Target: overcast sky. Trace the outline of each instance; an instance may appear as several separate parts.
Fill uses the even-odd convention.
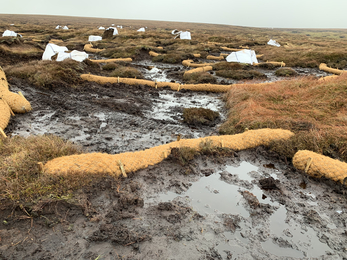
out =
[[[60,0],[56,1],[44,0],[1,0],[0,13],[13,14],[36,14],[57,15],[127,19],[156,20],[169,21],[211,23],[257,27],[290,28],[347,28],[347,0],[214,0],[210,1],[186,0],[102,0]]]

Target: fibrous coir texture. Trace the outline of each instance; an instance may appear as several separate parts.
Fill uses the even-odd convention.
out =
[[[32,110],[30,103],[26,100],[24,96],[9,91],[8,84],[5,73],[4,72],[2,68],[0,66],[0,80],[1,78],[0,85],[0,98],[4,100],[12,110],[13,112],[18,113],[24,113],[29,111]]]
[[[345,72],[347,71],[336,69],[335,69],[328,67],[325,63],[321,63],[319,66],[319,69],[327,72],[335,74],[340,75]]]
[[[309,175],[313,177],[319,178],[324,177],[331,179],[335,181],[338,181],[344,184],[345,180],[347,177],[347,164],[338,160],[333,159],[329,157],[306,150],[300,150],[294,155],[293,159],[293,163],[294,167],[300,170],[304,171]]]
[[[203,66],[205,67],[201,67],[190,70],[185,72],[184,75],[187,75],[188,74],[202,72],[209,71],[213,70],[213,67],[211,66]]]
[[[10,110],[8,104],[2,99],[0,99],[0,127],[2,130],[6,128],[9,122],[11,114],[10,115]]]
[[[206,57],[206,59],[211,60],[224,60],[224,58],[221,54],[221,56],[217,56],[209,55]]]
[[[336,79],[340,76],[337,75],[332,75],[328,76],[322,77],[317,80],[321,81],[327,81],[331,80]]]
[[[276,66],[285,67],[286,64],[284,62],[268,61],[266,62],[260,63],[256,63],[253,65],[258,66],[264,64],[270,64]]]
[[[236,151],[252,148],[262,145],[268,145],[274,141],[288,139],[295,134],[287,130],[277,129],[260,129],[247,131],[241,134],[221,136],[212,136],[196,139],[184,139],[167,144],[151,148],[143,151],[131,152],[113,155],[100,153],[95,153],[67,156],[54,159],[46,163],[44,167],[44,172],[50,174],[84,173],[101,174],[109,174],[115,176],[125,175],[127,173],[136,171],[159,163],[169,156],[172,148],[189,147],[199,152],[202,143],[209,144],[209,147],[220,147],[232,149]]]
[[[191,60],[184,60],[183,62],[182,60],[182,65],[186,66],[187,67],[202,67],[209,66],[217,64],[218,63],[205,63],[201,64],[193,63],[195,61]]]
[[[112,77],[107,77],[99,76],[88,74],[82,74],[81,77],[84,80],[96,82],[100,84],[113,83],[124,83],[130,85],[146,85],[152,87],[158,88],[163,87],[169,87],[173,90],[178,91],[182,89],[186,89],[194,91],[222,92],[226,92],[230,89],[231,85],[206,84],[189,84],[183,85],[178,83],[166,82],[159,82],[147,80],[139,79],[128,78]]]
[[[105,50],[106,49],[101,49],[93,48],[93,45],[91,44],[87,44],[84,46],[84,50],[88,52],[95,53],[97,53]]]
[[[159,54],[153,51],[149,51],[149,55],[153,57],[155,57],[159,56]]]
[[[118,59],[113,59],[97,60],[90,60],[91,62],[98,63],[110,63],[125,62],[132,62],[132,59],[130,58],[116,58]]]

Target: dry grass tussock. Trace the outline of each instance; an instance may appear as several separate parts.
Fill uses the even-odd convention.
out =
[[[61,62],[51,61],[33,61],[26,63],[21,63],[14,65],[5,67],[4,70],[8,78],[12,76],[19,78],[26,79],[32,84],[39,87],[44,87],[49,88],[55,85],[76,85],[82,82],[79,76],[84,70],[87,64],[68,59]]]
[[[183,110],[183,114],[184,122],[188,124],[189,125],[196,126],[205,125],[209,125],[213,124],[216,119],[220,117],[219,113],[209,109],[201,108],[186,108]]]
[[[0,53],[4,53],[8,55],[19,55],[32,56],[36,56],[34,57],[40,56],[43,54],[43,50],[31,44],[16,44],[10,45],[4,44],[0,44]]]
[[[230,110],[227,122],[224,123],[220,130],[224,134],[233,134],[242,132],[246,129],[273,128],[282,128],[291,130],[297,134],[288,141],[283,142],[282,146],[275,146],[277,151],[291,158],[298,149],[307,149],[331,156],[341,158],[347,161],[347,138],[345,134],[347,129],[347,108],[345,100],[347,99],[347,75],[343,75],[333,80],[326,82],[322,82],[310,77],[259,85],[251,84],[239,85],[232,87],[226,95],[227,104]]]
[[[111,77],[115,77],[132,78],[142,79],[144,78],[141,72],[135,68],[118,65],[113,71],[110,75]]]
[[[196,84],[209,83],[214,84],[217,82],[215,77],[213,76],[208,72],[198,72],[196,73],[184,74],[183,79],[185,83],[190,84]]]
[[[0,138],[0,201],[8,200],[16,202],[32,201],[44,196],[49,196],[57,198],[62,196],[66,196],[82,186],[89,183],[91,179],[80,176],[75,176],[71,175],[65,176],[49,176],[41,172],[37,163],[41,162],[44,164],[48,161],[54,158],[67,155],[77,154],[81,153],[81,149],[69,142],[67,142],[58,137],[49,135],[25,138],[17,136],[10,138]]]

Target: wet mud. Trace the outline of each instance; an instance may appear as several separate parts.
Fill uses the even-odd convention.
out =
[[[313,179],[294,169],[291,163],[261,146],[255,149],[238,152],[231,152],[226,155],[201,154],[187,164],[181,165],[173,155],[157,165],[131,174],[125,179],[106,178],[81,190],[75,199],[51,197],[32,207],[27,206],[12,208],[7,206],[0,213],[0,259],[205,259],[347,259],[347,224],[346,189],[337,183],[323,179]],[[123,84],[100,84],[85,82],[73,87],[59,86],[49,89],[37,89],[21,79],[8,78],[12,91],[22,91],[34,108],[31,113],[14,116],[6,130],[7,135],[26,135],[55,134],[82,146],[85,150],[112,153],[141,150],[176,140],[179,134],[182,138],[195,138],[218,134],[218,124],[213,126],[189,126],[182,121],[183,108],[198,107],[208,108],[219,113],[223,122],[226,114],[221,94],[184,91],[176,92],[169,89],[156,89],[145,86],[131,86]],[[133,63],[141,69],[146,78],[155,80],[178,81],[185,68],[180,65],[154,64],[150,61],[140,60]],[[307,71],[302,68],[302,73],[315,75],[318,71]],[[267,71],[273,76],[274,71]]]
[[[29,213],[19,208],[1,212],[0,251],[3,259],[252,259],[346,259],[346,198],[344,194],[344,188],[326,180],[318,181],[305,176],[264,148],[259,148],[235,153],[226,157],[200,155],[187,166],[181,166],[171,157],[160,164],[134,173],[126,179],[118,180],[108,178],[85,189],[78,198],[80,206],[73,205],[66,199],[44,201]],[[302,182],[306,183],[305,190],[301,187]]]

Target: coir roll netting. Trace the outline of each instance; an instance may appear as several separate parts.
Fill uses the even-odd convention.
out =
[[[98,63],[110,63],[125,62],[132,62],[132,59],[130,58],[116,58],[118,59],[113,59],[97,60],[90,60],[91,62]]]
[[[9,91],[8,84],[5,73],[4,72],[2,68],[0,66],[0,80],[1,78],[0,85],[0,98],[6,101],[8,105],[9,105],[13,112],[18,113],[24,113],[29,111],[32,109],[30,104],[24,97],[21,93],[19,94],[14,93]]]
[[[9,91],[8,83],[4,71],[0,66],[0,134],[6,137],[6,136],[3,130],[7,127],[10,119],[11,113],[14,115],[13,112],[24,113],[32,109],[30,104],[21,93],[17,94]]]
[[[190,70],[185,72],[184,75],[195,73],[209,71],[213,70],[213,67],[211,66],[203,66],[205,67],[201,67]]]
[[[223,60],[225,59],[224,56],[220,55],[222,56],[218,56],[208,55],[206,58],[206,59],[211,60],[220,60],[218,61]]]
[[[5,74],[2,68],[0,66],[0,90],[9,90],[7,79]]]
[[[6,128],[9,122],[11,114],[10,113],[10,109],[7,103],[2,99],[0,99],[0,129],[2,130]]]
[[[319,178],[323,177],[329,178],[335,181],[338,181],[346,185],[347,171],[347,164],[338,160],[333,159],[307,150],[301,150],[296,153],[293,158],[293,163],[294,167],[300,170],[304,171],[309,175],[313,177]]]
[[[336,69],[335,69],[328,67],[325,63],[321,63],[319,66],[319,69],[327,72],[335,74],[340,75],[345,72],[347,71]]]
[[[153,57],[155,57],[159,56],[159,54],[153,51],[149,51],[149,55]]]
[[[230,48],[222,46],[223,47],[219,47],[223,50],[225,51],[229,51],[236,52],[241,51],[244,49],[240,49]]]
[[[202,67],[209,66],[217,64],[218,63],[206,63],[200,64],[192,63],[195,61],[191,60],[184,60],[183,62],[182,60],[182,65],[183,65],[187,67]]]
[[[264,64],[270,64],[276,66],[285,67],[286,64],[284,62],[268,61],[267,62],[259,63],[254,64],[254,66],[258,66]]]
[[[336,75],[329,75],[331,76],[327,76],[319,78],[318,81],[327,81],[331,80],[336,79],[340,76]]]
[[[44,172],[49,174],[70,173],[83,173],[102,174],[106,173],[115,176],[126,175],[126,173],[133,172],[159,163],[169,156],[172,148],[189,147],[199,151],[202,143],[208,143],[213,147],[220,147],[229,148],[237,151],[256,147],[260,145],[269,145],[272,141],[288,139],[295,134],[287,130],[277,129],[260,129],[258,130],[251,130],[240,134],[228,136],[213,136],[196,139],[184,139],[167,144],[151,148],[143,151],[133,152],[129,152],[120,154],[112,155],[100,153],[95,153],[67,156],[54,159],[46,163],[44,167]]]
[[[87,44],[84,46],[84,50],[88,52],[95,53],[97,53],[105,50],[106,49],[101,49],[93,48],[93,45],[91,44]]]
[[[180,91],[178,90],[186,89],[194,91],[198,91],[219,92],[226,92],[230,89],[231,85],[206,84],[190,84],[182,85],[178,83],[164,82],[159,82],[147,80],[127,78],[113,77],[107,77],[99,76],[88,74],[81,74],[81,78],[88,81],[92,81],[96,82],[100,84],[113,83],[124,83],[130,85],[146,85],[152,87],[158,88],[163,87],[169,87],[173,90]]]

